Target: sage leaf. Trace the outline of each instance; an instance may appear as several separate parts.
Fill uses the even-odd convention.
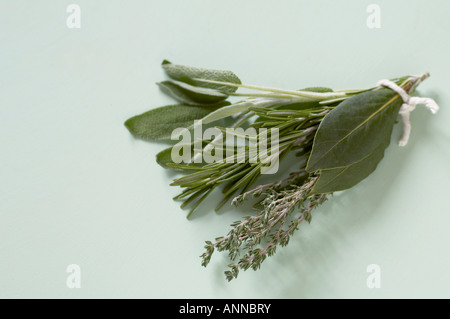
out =
[[[182,103],[193,105],[197,105],[202,104],[206,105],[215,104],[224,100],[229,97],[228,95],[211,89],[196,87],[180,81],[170,80],[172,81],[165,81],[157,83],[161,90],[178,101]]]
[[[181,165],[178,165],[172,161],[172,150],[174,146],[171,146],[159,152],[156,156],[156,160],[159,165],[165,168],[176,169],[178,169],[182,171],[189,170],[191,166],[193,171],[194,170],[198,167],[202,166],[206,163],[205,162],[201,163],[193,163],[195,162],[187,163],[181,163]],[[194,143],[191,143],[187,146],[190,148],[191,152],[191,159],[193,158],[194,152]],[[181,147],[179,152],[181,157],[183,154],[183,149],[185,149]]]
[[[233,115],[248,111],[250,107],[254,106],[254,104],[250,102],[239,102],[221,108],[214,111],[208,114],[204,117],[202,119],[202,124],[207,124]]]
[[[233,87],[226,85],[212,83],[208,83],[197,80],[199,79],[219,81],[224,82],[228,82],[236,84],[241,84],[240,80],[232,71],[224,70],[218,70],[173,64],[165,59],[162,64],[162,67],[172,79],[184,82],[194,86],[213,89],[226,93],[234,93],[237,89],[237,87]]]
[[[370,175],[375,169],[384,156],[385,147],[382,145],[364,158],[348,166],[323,170],[320,173],[320,175],[310,194],[330,193],[351,188]]]
[[[172,154],[171,156],[172,148],[174,147],[169,147],[157,153],[156,158],[156,162],[161,166],[165,168],[172,168],[166,164],[170,163],[174,163],[172,159]]]
[[[193,121],[201,119],[211,112],[216,110],[220,107],[231,104],[228,102],[223,102],[213,107],[211,106],[190,105],[182,104],[170,105],[156,108],[142,114],[132,117],[125,122],[125,125],[132,135],[137,138],[150,141],[167,140],[171,138],[171,135],[174,129],[179,128],[188,128],[193,125]]]
[[[386,145],[390,139],[392,129],[402,103],[400,96],[390,89],[382,88],[356,95],[342,102],[329,113],[324,118],[319,127],[315,137],[311,154],[308,160],[307,171],[312,172],[322,169],[327,169],[345,167],[359,161],[373,153],[380,145]]]

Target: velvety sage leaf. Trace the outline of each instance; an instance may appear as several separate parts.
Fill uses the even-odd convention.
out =
[[[166,165],[168,164],[174,164],[173,160],[172,159],[172,152],[173,146],[160,151],[156,156],[156,160],[159,165],[165,168],[176,169],[178,168],[176,167]],[[195,167],[201,166],[205,164],[204,162],[202,163],[182,163],[183,165],[183,171],[188,169],[190,165],[191,166],[195,169]],[[191,159],[194,153],[194,143],[190,143],[189,146],[191,150]],[[183,154],[183,148],[181,148],[179,152],[180,156],[184,155]]]
[[[327,169],[343,167],[350,165],[361,160],[370,154],[381,145],[389,141],[394,123],[402,103],[402,101],[398,94],[390,89],[384,88],[367,92],[356,95],[342,102],[328,114],[324,118],[321,123],[315,137],[312,152],[309,158],[306,171],[311,172],[321,169]]]
[[[233,72],[225,70],[219,70],[202,68],[173,64],[165,59],[161,65],[168,75],[170,77],[175,80],[182,81],[195,86],[213,89],[226,93],[234,93],[238,88],[224,85],[203,82],[194,79],[201,79],[228,82],[236,84],[241,84],[240,80]]]
[[[134,137],[141,139],[153,141],[170,139],[173,130],[177,128],[188,128],[193,125],[193,121],[201,119],[211,112],[225,105],[229,105],[229,102],[223,102],[216,106],[197,106],[181,104],[171,105],[156,108],[142,114],[132,117],[125,122],[125,125]]]
[[[348,166],[337,168],[322,170],[320,172],[320,176],[313,189],[311,194],[330,193],[351,188],[370,175],[376,168],[378,164],[382,159],[384,155],[385,147],[381,146],[363,159]]]
[[[193,105],[205,104],[215,104],[224,100],[229,96],[225,94],[211,89],[195,87],[186,83],[172,80],[173,81],[165,81],[157,83],[160,87],[162,91],[171,96],[180,102]]]
[[[169,168],[167,165],[167,163],[173,163],[171,154],[172,148],[173,147],[169,147],[159,152],[156,156],[156,160],[159,165],[165,168]]]
[[[233,115],[238,114],[242,112],[248,111],[250,107],[254,106],[253,103],[249,102],[238,102],[221,108],[214,111],[208,114],[203,118],[202,119],[202,124],[207,124],[227,117]]]

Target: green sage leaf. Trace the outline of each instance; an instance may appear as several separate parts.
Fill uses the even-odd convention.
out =
[[[225,85],[209,83],[197,80],[195,79],[213,80],[215,81],[228,82],[236,84],[241,84],[240,80],[232,71],[201,68],[174,64],[166,60],[163,60],[162,67],[172,79],[184,82],[194,86],[213,89],[226,93],[234,93],[238,88]]]
[[[172,148],[174,147],[169,147],[157,153],[156,158],[157,163],[161,166],[165,168],[171,168],[166,164],[172,164],[173,162],[171,152],[172,154]]]
[[[229,96],[225,94],[211,89],[206,88],[196,87],[180,81],[170,80],[172,81],[165,81],[157,83],[160,87],[162,91],[174,98],[178,101],[182,103],[193,105],[197,105],[202,104],[206,105],[215,104],[224,100]]]
[[[201,119],[209,113],[218,109],[223,106],[231,104],[228,102],[223,102],[215,106],[197,106],[182,104],[170,105],[156,108],[142,114],[132,117],[125,122],[125,125],[133,136],[140,139],[152,141],[161,140],[167,140],[171,138],[171,135],[174,129],[179,128],[189,128],[193,125],[193,121]]]
[[[238,102],[221,108],[214,111],[206,115],[202,119],[202,124],[207,124],[227,117],[244,112],[248,111],[250,107],[254,106],[254,104],[250,102]]]
[[[183,170],[181,171],[187,170],[191,167],[192,171],[199,167],[205,165],[205,162],[201,163],[181,163],[181,165],[178,165],[172,161],[172,150],[174,146],[170,147],[165,149],[159,152],[156,156],[156,160],[159,165],[165,168],[176,169]],[[194,143],[189,143],[189,147],[191,151],[191,159],[193,158],[194,152]],[[183,154],[183,148],[181,148],[179,152],[181,157]]]
[[[328,114],[324,118],[321,123],[315,137],[312,152],[308,160],[307,171],[312,172],[322,169],[327,169],[345,167],[357,162],[370,155],[381,145],[386,145],[390,139],[392,129],[402,103],[402,101],[398,94],[391,90],[386,88],[382,88],[354,96],[342,102]]]

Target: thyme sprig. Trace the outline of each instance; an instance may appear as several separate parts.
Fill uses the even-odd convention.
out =
[[[235,261],[240,255],[239,261],[228,265],[230,270],[224,272],[228,281],[237,277],[240,269],[245,270],[250,268],[254,270],[259,269],[263,261],[268,257],[274,255],[278,246],[286,246],[289,242],[290,237],[304,220],[311,222],[311,212],[325,200],[328,194],[310,195],[310,191],[318,177],[310,177],[304,170],[291,174],[288,178],[276,183],[259,186],[234,198],[233,203],[237,205],[245,200],[248,195],[263,198],[254,206],[259,211],[256,215],[246,216],[242,221],[238,221],[232,224],[232,229],[227,236],[216,238],[215,242],[206,241],[205,250],[202,256],[202,265],[207,266],[214,251],[227,251],[231,261]]]

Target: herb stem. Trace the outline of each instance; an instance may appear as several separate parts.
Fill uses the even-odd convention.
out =
[[[251,89],[270,92],[285,94],[285,95],[298,96],[312,99],[322,101],[322,100],[333,99],[339,98],[347,96],[347,94],[342,92],[338,93],[334,92],[328,92],[324,93],[312,92],[301,91],[287,90],[265,87],[252,85],[232,83],[233,82],[225,82],[212,80],[202,79],[195,78],[194,80],[213,84],[217,84],[235,87],[238,87]]]
[[[228,95],[233,96],[252,97],[259,97],[282,98],[289,98],[289,99],[293,98],[293,96],[289,94],[285,94],[267,93],[238,93],[234,92],[236,93],[227,93]],[[303,101],[303,99],[300,99],[300,101]],[[296,96],[295,96],[296,98],[298,97]]]

